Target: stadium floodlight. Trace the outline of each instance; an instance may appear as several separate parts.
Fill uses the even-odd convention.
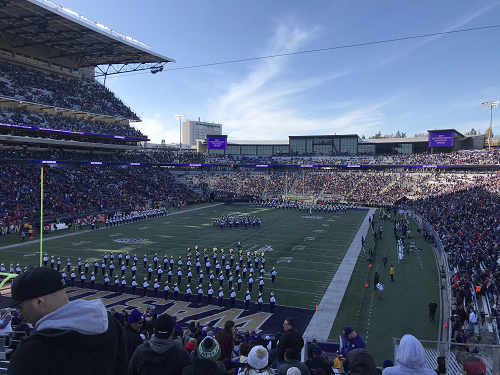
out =
[[[181,114],[176,114],[175,117],[177,119],[179,119],[180,131],[180,136],[179,149],[179,153],[181,152],[182,146],[181,138],[182,134],[182,123],[181,125],[182,120],[183,120],[187,119],[187,115]]]
[[[490,108],[490,124],[488,137],[488,141],[489,151],[491,151],[491,146],[492,126],[492,108],[494,107],[498,107],[499,101],[491,101],[489,102],[483,102],[483,108]]]

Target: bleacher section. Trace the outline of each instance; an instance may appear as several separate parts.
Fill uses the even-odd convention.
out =
[[[147,139],[147,136],[142,133],[128,124],[123,124],[123,121],[107,122],[96,120],[57,115],[34,111],[29,111],[23,108],[0,108],[0,134],[11,134],[15,132],[25,131],[29,135],[28,131],[41,133],[45,130],[45,135],[49,138],[53,129],[70,131],[71,132],[82,132],[94,135],[108,135],[129,137],[137,139]],[[6,126],[9,125],[19,125],[18,127],[14,126]]]
[[[72,79],[13,64],[6,62],[0,62],[0,95],[13,100],[39,104],[93,114],[98,114],[138,121],[139,117],[109,90],[98,82],[91,79]]]

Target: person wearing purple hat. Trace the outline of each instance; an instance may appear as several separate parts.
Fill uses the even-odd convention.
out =
[[[40,267],[24,272],[14,279],[11,289],[11,297],[0,302],[0,308],[17,306],[21,315],[36,328],[36,332],[25,339],[12,355],[8,370],[9,374],[58,374],[67,373],[70,368],[72,374],[127,374],[127,360],[123,336],[118,322],[105,308],[100,300],[86,301],[81,299],[69,301],[62,282],[61,274],[53,268]]]
[[[347,354],[352,350],[361,348],[365,349],[366,345],[362,337],[354,330],[349,326],[344,327],[343,335],[344,341],[342,346],[341,353],[338,357],[342,362],[344,367],[344,371],[348,372],[350,369],[349,364],[347,358]]]
[[[138,310],[134,308],[128,316],[126,322],[124,322],[123,330],[123,334],[125,342],[126,351],[129,359],[131,358],[136,348],[143,343],[143,341],[140,336],[140,330],[142,326],[143,318],[142,313]]]

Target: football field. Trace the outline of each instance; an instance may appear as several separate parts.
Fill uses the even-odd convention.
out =
[[[201,254],[206,247],[212,262],[213,247],[218,249],[218,260],[221,264],[221,248],[229,260],[229,249],[234,249],[235,258],[238,259],[237,244],[241,243],[245,265],[248,251],[254,267],[254,251],[265,254],[264,296],[266,304],[270,292],[274,291],[278,304],[313,309],[319,302],[344,256],[367,211],[352,210],[335,214],[302,212],[298,210],[266,208],[254,206],[222,205],[204,205],[183,211],[174,211],[169,216],[108,228],[90,231],[85,229],[74,235],[69,229],[49,234],[58,238],[44,237],[42,252],[60,259],[65,268],[68,257],[75,268],[79,256],[83,261],[88,260],[93,271],[93,261],[102,262],[104,253],[122,253],[124,257],[128,251],[132,258],[135,253],[139,259],[136,279],[140,284],[147,273],[142,266],[145,254],[151,264],[154,254],[158,254],[159,263],[163,265],[164,255],[173,256],[175,262],[173,282],[177,280],[177,261],[180,254],[185,265],[187,247],[191,247],[192,258],[193,286],[199,285],[195,267],[194,246],[199,246]],[[30,267],[39,264],[40,243],[28,241],[25,245],[1,249],[1,260],[7,267],[11,264]],[[223,215],[244,215],[261,218],[261,227],[219,229],[213,226],[213,220]],[[8,235],[0,238],[0,247],[11,243],[16,244],[21,240],[19,235]],[[257,269],[254,274],[252,301],[256,301],[258,274]],[[244,281],[236,299],[243,299],[248,284]],[[274,266],[278,273],[275,284],[271,283],[270,273]],[[209,281],[205,271],[203,286],[206,291]],[[127,268],[126,275],[130,286],[132,272]],[[95,282],[102,282],[101,267]],[[187,269],[183,265],[183,286]],[[121,270],[115,268],[115,274]],[[219,286],[218,279],[214,286]],[[227,279],[224,284],[227,290]]]
[[[179,317],[183,324],[193,320],[222,327],[226,319],[233,319],[240,329],[260,330],[272,334],[282,330],[283,319],[289,316],[296,318],[298,330],[304,332],[339,267],[369,210],[348,210],[340,213],[308,212],[240,205],[215,205],[203,204],[180,211],[176,210],[163,217],[91,231],[83,227],[81,231],[61,230],[44,235],[43,252],[60,260],[64,268],[68,257],[75,268],[79,257],[90,262],[90,272],[96,259],[101,265],[104,254],[114,253],[116,267],[118,252],[139,258],[137,275],[138,287],[135,295],[131,294],[130,287],[132,278],[130,267],[125,271],[128,287],[125,296],[113,292],[113,277],[108,292],[80,288],[78,274],[74,288],[67,288],[70,298],[102,299],[106,307],[143,309],[148,304],[154,305],[159,312],[166,311]],[[435,322],[429,322],[427,305],[433,299],[439,302],[439,281],[435,258],[431,248],[421,237],[412,239],[423,251],[406,254],[404,261],[398,262],[392,222],[380,222],[384,227],[384,236],[375,243],[373,262],[367,262],[365,253],[360,253],[339,307],[333,326],[324,328],[331,340],[338,341],[344,326],[350,325],[365,338],[368,348],[380,365],[385,358],[392,358],[392,339],[410,333],[422,340],[437,340],[439,310]],[[203,283],[204,296],[203,305],[196,305],[196,289],[198,282],[195,264],[194,247],[199,246],[201,255],[207,247],[213,271],[213,248],[217,248],[217,259],[222,265],[221,248],[229,261],[229,249],[234,249],[235,265],[238,259],[237,248],[238,241],[242,247],[245,265],[249,251],[254,268],[254,252],[264,253],[265,265],[263,296],[265,306],[262,313],[257,311],[258,273],[255,272],[250,310],[246,312],[243,300],[248,286],[247,280],[243,280],[241,291],[237,293],[235,310],[229,307],[229,289],[227,279],[222,282],[226,300],[222,309],[217,307],[216,294],[219,288],[218,279],[213,280],[215,302],[210,306],[205,299],[209,281],[204,266],[200,267],[205,275]],[[162,290],[167,277],[163,272],[159,298],[154,300],[151,281],[147,297],[143,297],[142,282],[147,273],[143,266],[144,255],[153,264],[153,255],[158,254],[159,265],[163,265],[164,256],[173,256],[175,262],[174,273],[170,287],[177,281],[177,259],[182,256],[182,282],[179,293],[184,293],[186,286],[186,247],[191,247],[193,278],[191,282],[193,293],[190,303],[173,300],[171,291],[168,301],[163,299]],[[40,261],[40,245],[38,236],[22,244],[18,233],[0,237],[0,258],[7,268],[12,263],[22,268],[36,266]],[[261,218],[261,227],[222,229],[214,227],[213,220],[224,215],[244,215]],[[373,278],[376,271],[386,286],[381,301],[373,287]],[[383,267],[382,258],[385,253],[395,268],[395,282],[390,281],[388,269]],[[269,313],[269,294],[275,292],[277,306],[274,314]],[[276,267],[277,275],[275,283],[271,282],[270,274],[272,267]],[[103,283],[100,266],[95,282]],[[416,234],[416,223],[410,222],[412,232]],[[122,274],[117,266],[113,274]]]

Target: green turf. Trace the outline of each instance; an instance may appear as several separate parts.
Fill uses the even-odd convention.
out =
[[[136,253],[139,258],[137,279],[140,283],[146,274],[142,265],[142,258],[146,252],[150,260],[156,252],[162,262],[164,254],[171,255],[177,260],[178,255],[182,255],[185,262],[186,247],[198,245],[201,249],[224,248],[226,252],[240,241],[246,256],[247,251],[265,251],[267,273],[274,265],[279,273],[274,286],[266,273],[264,293],[266,303],[270,290],[275,292],[278,304],[313,309],[320,301],[366,215],[367,211],[350,211],[340,214],[311,213],[323,219],[314,219],[307,213],[296,210],[285,210],[248,206],[212,206],[205,204],[198,210],[191,206],[185,210],[166,217],[44,241],[43,251],[60,258],[64,266],[68,256],[75,267],[78,256],[93,263],[94,259],[101,259],[104,252]],[[401,337],[409,332],[421,340],[437,340],[439,322],[429,323],[427,305],[433,299],[439,301],[438,276],[434,256],[429,245],[425,244],[422,238],[416,238],[416,245],[422,248],[422,252],[407,254],[407,261],[398,263],[396,257],[396,245],[392,231],[392,223],[383,222],[384,232],[382,240],[377,242],[371,270],[364,254],[360,255],[329,338],[337,340],[344,326],[351,324],[365,339],[379,366],[385,358],[392,358],[392,337]],[[248,230],[221,230],[213,227],[212,218],[237,212],[262,218],[262,227]],[[1,249],[1,261],[7,265],[19,262],[21,267],[39,264],[39,243],[29,243],[22,246]],[[381,301],[373,290],[373,274],[378,271],[386,287]],[[391,284],[388,269],[383,268],[381,260],[385,252],[395,267],[395,282]],[[0,238],[0,247],[21,242],[19,235],[8,235]],[[114,242],[119,238],[146,238],[146,242],[130,245]],[[73,232],[65,230],[51,233],[44,238]],[[256,301],[258,289],[255,285],[251,300]],[[245,282],[237,298],[242,299],[246,286]],[[412,232],[416,234],[416,225],[411,221]],[[204,290],[209,282],[205,274]],[[198,279],[194,276],[192,284],[197,285]],[[130,286],[130,269],[126,273]],[[100,272],[97,281],[103,281]],[[161,277],[166,281],[166,273]]]
[[[198,245],[200,249],[208,248],[211,256],[213,247],[224,248],[226,253],[240,241],[246,256],[246,252],[265,252],[267,273],[275,266],[278,273],[276,284],[272,284],[268,273],[265,278],[264,297],[266,301],[271,289],[275,292],[277,304],[307,308],[314,308],[320,301],[360,225],[367,211],[349,211],[337,214],[307,213],[296,210],[281,210],[250,206],[212,206],[204,205],[198,210],[176,211],[170,216],[44,241],[42,250],[55,258],[60,257],[64,267],[68,257],[76,267],[77,258],[88,259],[92,270],[94,259],[102,259],[103,252],[118,252],[136,254],[139,259],[137,280],[140,284],[145,274],[142,259],[146,253],[150,261],[157,252],[161,263],[165,254],[174,256],[175,261],[181,254],[185,263],[186,247]],[[12,248],[2,249],[1,259],[7,265],[19,262],[22,267],[36,265],[39,261],[39,244],[34,243]],[[221,230],[213,227],[212,218],[233,213],[261,217],[262,227],[246,230],[227,229]],[[144,238],[149,241],[131,245],[114,242],[119,238]],[[0,246],[14,241],[10,235],[0,239]],[[251,300],[256,301],[258,290],[255,281]],[[247,286],[244,280],[242,290],[237,298],[242,299]],[[192,284],[199,285],[194,266]],[[208,275],[204,276],[204,289],[208,284]],[[126,273],[129,286],[131,273],[128,269]],[[96,281],[103,281],[100,271]],[[56,234],[72,233],[67,229]],[[13,235],[16,243],[21,237]],[[164,272],[162,280],[167,280]],[[319,217],[323,219],[315,219],[310,217]]]
[[[381,366],[384,359],[388,358],[393,359],[392,344],[392,337],[400,338],[405,334],[412,334],[421,340],[438,340],[439,310],[433,323],[429,321],[427,305],[434,299],[439,305],[439,280],[434,255],[430,245],[425,243],[422,237],[414,238],[417,247],[422,248],[421,252],[411,252],[406,255],[406,260],[398,263],[397,259],[396,242],[393,235],[393,224],[388,222],[382,222],[384,233],[381,240],[376,243],[373,261],[370,268],[365,256],[361,254],[356,265],[336,319],[330,334],[330,339],[337,340],[344,326],[350,325],[361,334],[367,343],[367,348],[375,357],[377,365]],[[378,299],[378,291],[374,291],[373,286],[375,272],[379,273],[380,279],[385,285],[382,300]],[[395,271],[394,282],[390,281],[389,268],[390,264],[394,264]],[[387,269],[383,267],[382,259],[385,253],[389,260]],[[412,232],[416,234],[416,224],[411,221]],[[364,287],[367,282],[369,287]]]

